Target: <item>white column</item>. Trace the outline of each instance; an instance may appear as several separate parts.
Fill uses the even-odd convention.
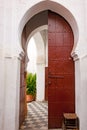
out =
[[[81,68],[80,69],[81,73],[80,71],[81,75],[81,83],[80,92],[79,95],[80,93],[81,104],[79,109],[81,110],[79,110],[80,116],[80,130],[84,130],[87,129],[87,55],[81,59],[80,62],[80,66]]]
[[[87,111],[86,113],[87,109],[87,56],[85,56],[75,61],[75,97],[76,101],[75,99],[76,108],[76,112],[79,118],[79,124],[80,130],[85,130],[87,127],[87,113],[86,115]]]
[[[45,97],[45,68],[44,64],[37,64],[37,91],[36,100],[39,101],[43,101]]]
[[[4,99],[5,97],[4,102],[4,109],[3,124],[3,129],[0,130],[18,130],[19,128],[19,98],[20,82],[20,60],[18,58],[14,57],[15,58],[7,57],[5,59],[5,71],[4,84],[5,88]]]

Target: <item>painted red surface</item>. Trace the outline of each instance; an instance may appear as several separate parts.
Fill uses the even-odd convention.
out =
[[[73,43],[74,39],[73,34],[71,28],[64,18],[63,18],[59,15],[49,11],[48,14],[48,127],[51,128],[60,128],[62,125],[63,112],[75,112],[75,94],[74,71],[74,63],[72,58],[71,57],[71,52],[73,47]]]

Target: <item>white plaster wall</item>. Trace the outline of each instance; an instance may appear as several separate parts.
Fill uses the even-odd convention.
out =
[[[48,67],[48,29],[43,29],[45,30],[40,31],[44,44],[44,52],[45,62],[45,66]]]
[[[3,123],[4,117],[4,95],[5,97],[4,90],[4,82],[5,84],[4,79],[5,79],[4,76],[5,76],[4,71],[4,59],[0,57],[0,130],[3,130],[4,121]]]
[[[44,42],[40,33],[41,32],[38,32],[33,36],[35,41],[37,54],[36,62],[36,66],[37,80],[37,87],[36,85],[37,91],[36,100],[39,101],[43,101],[44,100],[45,90],[45,58],[46,60],[45,53],[45,48],[46,50],[44,43]]]
[[[36,100],[39,101],[44,101],[44,98],[45,94],[44,96],[45,92],[45,68],[44,64],[37,64],[37,91]]]
[[[0,70],[1,68],[0,73],[0,130],[18,130],[19,126],[19,94],[20,78],[20,60],[16,57],[12,58],[10,57],[6,57],[4,58],[0,58]]]
[[[16,17],[15,19],[16,13],[14,13],[16,8],[15,7],[15,1],[13,0],[0,0],[0,130],[18,130],[19,122],[19,86],[20,80],[19,73],[20,69],[19,65],[18,58],[14,56],[18,56],[19,54],[19,50],[21,50],[21,49],[19,45],[18,38],[18,29],[17,31],[15,27],[16,25]],[[15,33],[16,31],[17,33]]]
[[[87,56],[86,56],[82,58],[81,58],[75,62],[75,66],[76,70],[75,72],[76,80],[75,84],[76,82],[76,89],[75,87],[76,93],[76,112],[79,118],[80,126],[80,130],[84,130],[87,129],[87,111],[86,113],[87,109]]]
[[[80,129],[83,130],[87,129],[87,56],[83,57],[85,58],[80,59],[80,72],[81,76],[80,74],[81,78],[81,82],[79,83],[81,83],[80,88],[80,100],[81,98],[80,105],[80,110],[79,114],[81,118],[80,119]]]
[[[76,111],[79,117],[80,121],[80,128],[81,130],[85,130],[86,128],[86,122],[85,118],[87,118],[86,113],[84,117],[84,114],[83,110],[81,106],[85,99],[85,95],[84,97],[83,92],[81,89],[82,85],[87,80],[85,77],[85,80],[81,80],[81,71],[83,71],[82,67],[83,68],[86,70],[86,67],[83,63],[83,66],[81,66],[82,59],[80,62],[78,58],[78,57],[80,58],[85,56],[87,53],[87,46],[86,41],[87,41],[86,37],[86,33],[83,33],[87,31],[87,27],[86,29],[87,23],[86,24],[87,18],[87,10],[83,7],[86,7],[87,5],[86,1],[79,0],[75,1],[71,0],[72,1],[58,0],[49,0],[45,5],[45,0],[42,6],[42,4],[33,10],[32,8],[32,13],[30,9],[30,11],[31,15],[28,13],[27,13],[29,17],[26,17],[26,20],[24,21],[23,21],[22,25],[28,20],[27,18],[29,18],[33,15],[33,11],[35,15],[36,13],[45,9],[50,9],[55,12],[59,13],[61,15],[68,21],[72,28],[74,33],[74,47],[72,51],[72,55],[74,58],[74,60],[78,59],[75,63],[75,78],[76,100]],[[83,108],[84,106],[86,110],[87,108],[87,106],[83,103]],[[30,8],[27,6],[25,7],[27,11]],[[60,3],[57,5],[56,3],[52,3],[52,1],[55,2]],[[37,0],[33,2],[33,4],[38,2]],[[77,23],[77,29],[75,25],[75,24]],[[83,98],[81,98],[81,94],[82,96],[83,94]],[[23,3],[21,3],[22,5],[23,7]],[[61,7],[64,6],[64,8]],[[68,11],[69,9],[70,13]],[[83,122],[84,119],[84,124]],[[27,2],[29,2],[28,0]],[[26,5],[26,1],[25,4]],[[75,22],[74,20],[75,18]],[[40,0],[39,1],[40,3]],[[60,6],[61,5],[63,6]],[[86,88],[86,85],[85,86]]]
[[[19,126],[19,93],[20,87],[19,89],[20,83],[20,60],[16,59],[18,58],[14,58],[12,59],[7,57],[5,60],[5,77],[6,79],[4,80],[5,84],[4,83],[5,87],[5,91],[4,94],[5,92],[4,97],[5,95],[4,99],[5,97],[4,102],[4,112],[3,129],[1,130],[18,130]]]
[[[44,42],[40,34],[40,32],[38,32],[32,37],[34,37],[36,45],[37,53],[37,58],[36,62],[39,63],[41,63],[45,64],[45,49]]]
[[[81,86],[81,71],[80,60],[76,60],[75,63],[75,110],[79,119],[80,124],[79,122],[80,126],[79,124],[80,130],[84,130],[86,129],[81,129],[80,125],[81,127],[81,121],[80,121],[82,117],[81,116],[81,93],[82,95]],[[85,127],[84,126],[84,128],[85,128]]]
[[[17,18],[16,11],[16,1],[12,0],[0,0],[0,20],[1,18],[0,23],[0,37],[1,35],[0,40],[0,48],[1,52],[0,50],[0,55],[9,56],[7,57],[11,56],[15,56],[14,55],[18,56],[19,52],[20,54],[19,50],[21,50],[19,43],[18,35],[17,32],[18,34],[18,29],[16,27],[17,25],[16,18],[17,20],[16,16]]]
[[[23,28],[26,23],[32,16],[41,11],[46,9],[50,9],[58,13],[64,17],[70,24],[73,30],[74,34],[75,41],[73,42],[75,43],[74,48],[72,54],[74,58],[75,59],[79,57],[78,61],[76,61],[75,66],[76,66],[75,71],[76,77],[75,82],[76,80],[76,110],[78,114],[80,121],[80,130],[86,130],[87,128],[87,116],[86,112],[87,108],[86,102],[87,96],[86,85],[87,87],[87,77],[86,73],[87,69],[87,57],[85,57],[87,54],[87,38],[86,34],[87,30],[87,1],[85,0],[75,0],[77,1],[72,0],[68,1],[69,0],[32,0],[25,0],[27,1],[21,0],[0,0],[0,64],[0,114],[1,112],[0,119],[0,129],[3,130],[18,130],[18,121],[17,123],[18,117],[18,111],[20,111],[16,109],[16,104],[18,104],[17,99],[19,91],[18,89],[17,91],[17,86],[19,89],[19,77],[17,80],[17,76],[19,69],[19,64],[18,59],[13,60],[8,58],[7,60],[2,57],[8,56],[6,57],[13,57],[17,56],[18,57],[22,50],[20,40],[21,33]],[[33,6],[38,3],[40,2],[44,2],[42,3],[41,3],[36,6]],[[10,98],[11,93],[12,91],[13,95],[12,98]],[[15,76],[11,77],[12,73]],[[6,93],[6,97],[4,97],[5,92]],[[10,104],[14,102],[13,106]],[[13,90],[14,88],[14,92],[13,94]],[[9,113],[12,112],[12,114]],[[77,27],[76,25],[77,22]],[[15,69],[12,68],[14,67]],[[13,85],[12,83],[13,80]],[[10,117],[7,116],[9,115]]]
[[[26,68],[27,72],[36,73],[36,54],[37,56],[36,50],[36,46],[34,38],[32,37],[29,42],[27,48],[27,55],[29,60],[27,64],[27,70]]]

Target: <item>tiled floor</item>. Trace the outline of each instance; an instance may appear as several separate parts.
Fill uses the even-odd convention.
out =
[[[47,102],[38,102],[35,101],[31,102],[27,104],[28,108],[28,113],[26,118],[25,121],[21,127],[21,129],[19,130],[48,130],[48,107]],[[60,129],[56,129],[54,130],[58,130]]]

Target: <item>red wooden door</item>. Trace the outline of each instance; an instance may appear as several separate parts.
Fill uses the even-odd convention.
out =
[[[25,65],[25,60],[24,58],[21,62],[20,75],[20,106],[19,115],[20,113],[19,118],[19,127],[20,127],[25,119],[26,113],[27,115],[27,110],[26,97],[26,83],[25,85],[26,80],[25,82],[26,78]]]
[[[49,83],[48,88],[48,127],[51,128],[60,128],[62,125],[62,121],[63,113],[66,112],[75,112],[75,93],[74,74],[74,64],[73,60],[70,55],[72,50],[73,44],[73,34],[71,28],[64,18],[59,15],[49,11],[48,14],[48,85]]]

